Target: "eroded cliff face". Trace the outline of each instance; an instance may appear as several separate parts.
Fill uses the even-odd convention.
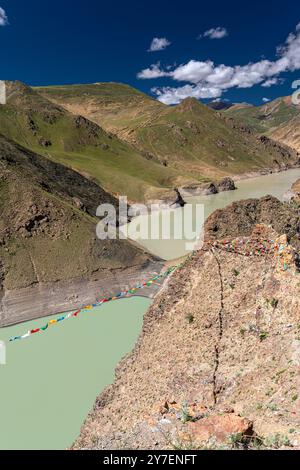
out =
[[[207,222],[206,242],[202,250],[193,254],[182,267],[173,274],[145,316],[143,330],[135,350],[122,361],[117,370],[115,383],[101,394],[82,428],[73,448],[116,449],[134,448],[153,449],[177,448],[186,449],[249,447],[273,448],[300,447],[299,367],[300,363],[300,278],[297,253],[293,246],[299,237],[297,211],[276,201],[271,199],[244,201],[238,210],[235,204],[219,212],[218,219],[229,223],[234,214],[239,214],[238,235],[234,235],[221,224],[214,231],[215,215]],[[274,205],[290,217],[288,225],[293,221],[288,238],[280,229],[286,224],[274,218],[276,229],[260,222],[266,213],[262,209]]]

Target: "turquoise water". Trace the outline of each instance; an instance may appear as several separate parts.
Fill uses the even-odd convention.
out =
[[[96,397],[105,386],[114,381],[114,369],[122,357],[133,348],[142,327],[143,315],[151,303],[149,299],[138,297],[108,303],[52,327],[44,333],[39,333],[22,341],[8,342],[11,336],[22,334],[29,329],[43,326],[51,317],[41,319],[6,328],[0,329],[0,338],[6,342],[7,364],[0,367],[0,449],[64,449],[70,446],[79,433],[81,425],[92,408]]]

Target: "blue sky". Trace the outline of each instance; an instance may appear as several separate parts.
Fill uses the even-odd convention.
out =
[[[261,104],[263,98],[270,99],[290,94],[292,81],[300,78],[300,2],[288,0],[282,1],[192,1],[120,1],[108,2],[92,0],[0,0],[0,34],[1,68],[0,79],[18,79],[32,85],[38,85],[114,81],[127,83],[155,96],[165,102],[174,103],[189,95],[202,99],[220,98],[238,102],[245,101]]]

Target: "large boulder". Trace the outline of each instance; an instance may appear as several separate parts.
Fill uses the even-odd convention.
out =
[[[195,444],[200,446],[213,439],[214,441],[227,443],[232,435],[239,435],[240,438],[249,437],[253,434],[253,423],[249,419],[241,417],[235,414],[231,413],[230,414],[218,415],[213,415],[203,418],[198,421],[189,423],[188,430],[189,435],[194,443]]]
[[[235,190],[236,188],[235,184],[232,178],[228,177],[226,177],[216,184],[218,191],[218,192]]]
[[[212,182],[205,185],[202,192],[203,195],[207,195],[216,194],[218,193],[218,189],[215,183]]]

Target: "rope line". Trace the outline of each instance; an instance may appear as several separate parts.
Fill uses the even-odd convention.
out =
[[[203,247],[204,252],[213,248],[223,250],[244,256],[264,256],[268,254],[278,252],[283,270],[287,270],[288,268],[285,258],[285,250],[289,245],[286,243],[282,243],[267,239],[234,239],[232,240],[227,239],[220,241],[209,241],[204,244],[209,248]],[[22,335],[13,337],[8,341],[12,342],[30,337],[31,335],[44,332],[53,325],[58,324],[70,318],[75,318],[80,314],[100,306],[105,303],[123,298],[128,298],[136,293],[136,291],[150,286],[154,284],[161,285],[156,281],[167,277],[172,274],[175,270],[181,268],[195,255],[196,251],[193,251],[183,262],[174,266],[170,267],[165,271],[142,283],[121,292],[114,296],[101,299],[92,304],[84,306],[75,311],[71,311],[47,322],[47,324],[39,328],[33,329]],[[243,248],[247,250],[243,252],[237,251]]]
[[[18,336],[11,337],[9,341],[12,342],[19,340],[25,339],[34,334],[43,332],[53,325],[58,324],[66,320],[71,318],[75,318],[81,313],[91,310],[104,304],[105,303],[123,298],[130,298],[130,296],[135,294],[137,290],[152,286],[153,284],[160,285],[156,281],[160,279],[164,278],[168,276],[178,268],[184,264],[182,263],[175,266],[170,267],[165,271],[146,281],[131,288],[120,292],[114,296],[101,299],[92,304],[83,306],[83,307],[75,311],[71,311],[64,315],[62,315],[55,319],[51,319],[47,324],[39,328],[29,330],[25,334]]]

